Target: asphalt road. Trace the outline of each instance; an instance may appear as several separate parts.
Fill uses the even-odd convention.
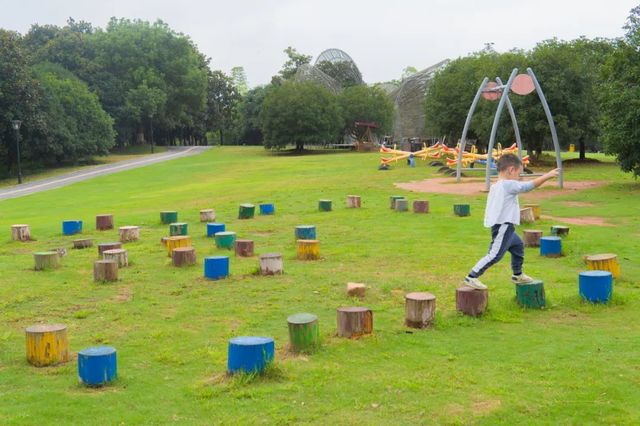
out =
[[[156,163],[174,159],[199,154],[211,147],[206,146],[196,146],[192,147],[171,147],[165,152],[157,154],[151,154],[138,159],[127,160],[123,161],[89,168],[49,178],[0,189],[0,200],[15,198],[39,192],[61,187],[100,176],[116,173],[121,171],[145,166]]]

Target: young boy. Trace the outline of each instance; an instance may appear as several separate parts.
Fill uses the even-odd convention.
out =
[[[524,244],[515,231],[515,225],[520,224],[520,209],[517,194],[530,191],[538,187],[548,180],[558,176],[559,170],[555,169],[529,182],[520,182],[520,178],[523,168],[521,160],[515,154],[504,154],[497,160],[498,181],[491,186],[485,211],[484,226],[491,229],[492,240],[487,255],[478,261],[464,280],[464,284],[475,289],[483,289],[487,288],[478,278],[491,266],[501,260],[507,251],[511,252],[512,283],[524,283],[533,281],[533,279],[522,272],[522,268],[524,260]]]

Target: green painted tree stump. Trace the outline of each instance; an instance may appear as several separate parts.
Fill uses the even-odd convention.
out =
[[[536,309],[544,308],[546,304],[544,286],[543,281],[537,280],[530,283],[524,283],[516,284],[516,299],[519,305],[526,308],[538,308]]]
[[[551,227],[551,235],[554,236],[564,237],[569,235],[569,229],[571,229],[567,226],[555,225]]]
[[[181,223],[177,222],[175,223],[171,223],[170,226],[170,236],[183,236],[188,235],[188,224],[186,223]]]
[[[332,210],[332,202],[331,200],[323,199],[324,200],[319,200],[318,207],[320,212],[321,211],[328,212]]]
[[[463,217],[470,216],[470,205],[468,204],[454,204],[453,208],[454,212],[455,215],[458,216]]]
[[[254,217],[255,213],[255,205],[251,204],[240,204],[238,218],[241,219],[250,219]]]
[[[174,223],[178,221],[178,215],[177,211],[161,211],[160,214],[161,223],[164,224],[169,224]]]
[[[214,237],[217,248],[234,249],[236,238],[236,232],[224,231],[226,232],[220,232],[216,233]]]
[[[397,195],[393,195],[391,196],[390,197],[390,209],[395,210],[396,206],[396,200],[400,199],[404,199],[406,197]]]
[[[290,348],[292,352],[303,352],[307,353],[312,352],[319,346],[319,329],[317,316],[309,313],[300,313],[289,316],[287,319],[289,331],[290,343]]]

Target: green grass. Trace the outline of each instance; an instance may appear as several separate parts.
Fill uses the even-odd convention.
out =
[[[483,197],[409,193],[395,188],[392,183],[429,178],[435,171],[421,163],[414,170],[402,165],[387,171],[377,171],[378,155],[346,153],[300,156],[271,156],[260,148],[215,148],[203,154],[94,179],[55,190],[0,202],[0,228],[6,232],[0,251],[0,425],[61,423],[80,424],[284,424],[291,423],[314,424],[636,424],[640,423],[639,297],[640,186],[611,163],[569,167],[566,180],[606,180],[608,185],[543,201],[543,213],[558,217],[603,216],[616,227],[571,226],[571,235],[563,242],[566,256],[558,259],[541,258],[535,248],[526,250],[525,272],[545,280],[548,308],[542,311],[525,311],[515,305],[507,259],[490,270],[483,279],[491,288],[490,309],[482,319],[467,318],[455,313],[455,287],[486,249],[489,236],[482,226]],[[66,323],[73,353],[91,345],[108,344],[117,347],[119,379],[111,386],[95,390],[78,385],[76,360],[62,366],[38,369],[26,364],[24,328],[37,322]],[[214,207],[219,220],[241,237],[255,239],[256,253],[283,252],[286,274],[274,278],[253,275],[259,261],[231,256],[231,278],[210,283],[202,278],[202,256],[224,252],[216,249],[198,220],[198,209]],[[117,231],[94,232],[94,216],[100,213],[114,213],[117,225],[141,225],[141,241],[127,244],[131,266],[121,270],[119,283],[97,285],[91,279],[97,249],[70,250],[72,237],[61,236],[61,220],[84,219],[86,236],[99,242],[117,240]],[[577,293],[577,273],[583,269],[583,253],[616,252],[624,274],[616,281],[613,302],[602,307],[581,303]],[[228,338],[240,335],[263,335],[275,337],[277,363],[263,376],[225,377]],[[169,229],[158,222],[160,210],[178,209],[180,221],[187,221],[198,255],[197,267],[173,268],[159,240]],[[312,312],[319,316],[323,346],[316,354],[296,357],[287,353],[287,315],[299,312]],[[335,308],[353,304],[369,306],[374,312],[374,336],[352,341],[335,337]],[[437,295],[437,314],[434,329],[415,331],[404,328],[404,293],[423,290]],[[315,262],[295,261],[294,226],[302,224],[317,224],[323,260]],[[32,251],[64,246],[69,252],[56,271],[33,272]],[[431,214],[393,213],[387,203],[393,193],[430,201]],[[236,219],[239,203],[274,201],[278,214],[242,221]],[[28,223],[37,242],[10,242],[9,226],[14,223]],[[368,283],[367,297],[361,302],[345,297],[347,281]],[[453,217],[452,203],[470,202],[473,216],[466,218]],[[362,195],[362,209],[345,209],[346,194]],[[333,199],[334,212],[318,213],[317,200]],[[593,207],[568,207],[570,200],[595,203]],[[544,220],[534,226],[547,230],[554,223]]]

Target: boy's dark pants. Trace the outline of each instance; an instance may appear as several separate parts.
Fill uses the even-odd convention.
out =
[[[515,226],[510,223],[492,225],[491,231],[492,239],[487,255],[482,258],[478,262],[472,269],[468,276],[476,278],[482,275],[488,268],[502,259],[508,250],[511,254],[511,265],[514,275],[518,275],[522,273],[522,269],[524,258],[524,245],[521,239],[515,231]]]

